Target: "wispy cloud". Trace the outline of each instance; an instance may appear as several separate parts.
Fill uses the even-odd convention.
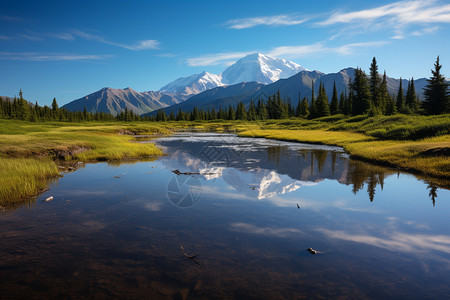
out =
[[[248,18],[235,19],[227,21],[225,24],[228,28],[237,29],[245,29],[253,27],[262,25],[269,26],[288,26],[297,25],[305,22],[309,19],[304,18],[302,19],[298,17],[293,15],[281,14],[282,15],[268,16],[263,16]]]
[[[210,54],[198,57],[193,58],[189,58],[188,57],[187,62],[189,66],[209,66],[223,64],[227,64],[231,61],[233,61],[254,52],[255,51],[251,52],[230,52],[224,53]]]
[[[363,233],[361,234],[350,233],[350,232],[321,228],[316,230],[331,238],[360,243],[393,251],[410,252],[419,253],[429,251],[440,251],[446,253],[450,253],[450,236],[446,235],[415,234],[395,232],[386,237],[378,237],[368,234]]]
[[[437,23],[450,23],[450,4],[443,4],[438,1],[428,0],[418,0],[414,1],[401,1],[390,4],[377,7],[370,9],[347,12],[338,12],[333,14],[325,20],[320,22],[316,22],[315,25],[322,26],[327,26],[341,24],[346,24],[353,27],[360,32],[362,26],[365,30],[361,32],[366,32],[367,29],[374,30],[379,30],[388,28],[394,30],[394,39],[404,38],[406,35],[404,31],[408,26],[415,25],[422,26]]]
[[[65,32],[54,33],[50,32],[44,33],[38,33],[29,31],[25,34],[20,34],[14,38],[6,36],[1,36],[0,39],[6,40],[17,39],[24,39],[32,41],[41,41],[50,38],[71,41],[75,40],[79,38],[86,40],[94,41],[134,51],[152,49],[159,49],[160,45],[159,41],[155,40],[142,40],[132,44],[127,44],[114,42],[107,39],[101,36],[85,32],[77,29],[75,29]]]
[[[303,232],[298,229],[294,228],[283,228],[263,227],[259,227],[252,224],[244,223],[232,223],[230,226],[230,230],[233,231],[254,234],[259,235],[272,236],[281,237],[285,238],[293,235],[297,236]]]
[[[137,51],[135,50],[155,49],[159,49],[159,45],[160,45],[159,41],[155,40],[146,40],[138,41],[137,43],[129,45],[128,44],[118,43],[110,41],[100,36],[84,32],[85,31],[77,30],[72,30],[69,34],[73,36],[77,36],[84,39],[89,40],[95,41],[127,49]]]
[[[25,52],[20,52],[16,53],[8,52],[0,52],[0,60],[12,60],[35,61],[75,61],[86,60],[84,61],[91,60],[101,60],[110,58],[115,57],[112,55],[88,55],[76,54],[54,53],[47,53]]]
[[[0,20],[6,21],[9,22],[19,22],[23,21],[23,19],[18,17],[11,16],[5,15],[0,15]]]
[[[289,59],[305,57],[315,55],[313,56],[318,56],[326,54],[351,55],[365,48],[373,48],[382,46],[389,43],[388,41],[371,41],[373,42],[355,43],[346,44],[339,46],[326,46],[324,42],[315,43],[310,45],[282,46],[274,48],[265,53],[274,57],[280,57]],[[240,52],[232,52],[211,54],[187,59],[187,64],[190,66],[202,66],[225,65],[229,65],[238,59],[252,53],[261,52],[254,50],[256,51]]]

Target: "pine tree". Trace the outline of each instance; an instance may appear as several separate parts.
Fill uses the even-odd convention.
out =
[[[386,107],[388,99],[390,98],[387,87],[387,80],[386,71],[384,71],[382,82],[381,82],[379,91],[380,103],[380,109],[382,114],[386,114]]]
[[[397,111],[402,112],[404,111],[405,104],[404,97],[404,92],[402,86],[402,79],[400,76],[400,80],[399,89],[397,95],[396,105]]]
[[[370,67],[370,89],[372,97],[372,106],[376,108],[376,109],[380,109],[381,105],[380,96],[380,78],[378,72],[378,67],[377,62],[375,57],[374,56]]]
[[[317,98],[316,105],[316,116],[319,117],[329,116],[330,115],[330,111],[328,99],[327,95],[325,91],[324,84],[321,83],[319,89],[319,94]]]
[[[53,98],[52,105],[52,117],[54,120],[58,120],[59,118],[59,109],[58,105],[56,101],[56,98]]]
[[[339,101],[338,112],[338,113],[345,114],[346,114],[345,107],[345,95],[343,90],[340,95]]]
[[[247,119],[251,121],[255,120],[257,119],[256,108],[252,99],[251,99],[249,107],[247,114]]]
[[[332,98],[331,100],[329,110],[331,115],[334,115],[338,113],[339,104],[337,92],[336,85],[334,81],[333,90]]]
[[[442,67],[439,63],[439,56],[438,56],[434,65],[436,69],[432,70],[431,69],[432,75],[427,81],[428,83],[424,89],[424,95],[425,99],[422,103],[423,108],[427,114],[441,114],[450,113],[450,103],[449,84],[445,82],[445,78],[443,74],[439,73]]]
[[[236,117],[234,108],[230,105],[229,106],[227,119],[230,120],[235,120]]]
[[[316,101],[314,93],[314,81],[312,81],[312,87],[311,85],[312,92],[311,96],[310,111],[309,118],[312,119],[317,117],[316,108]]]
[[[301,116],[305,118],[307,118],[308,117],[310,113],[309,109],[309,105],[306,97],[305,96],[302,100],[301,104],[300,115]]]
[[[352,115],[358,115],[367,113],[371,107],[371,101],[372,97],[371,96],[369,83],[366,75],[361,69],[357,68],[355,71],[355,76],[354,80],[352,84]]]
[[[387,97],[385,109],[385,115],[393,115],[397,113],[397,109],[396,104],[393,97],[388,95]]]

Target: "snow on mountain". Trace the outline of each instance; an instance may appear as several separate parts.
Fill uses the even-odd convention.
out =
[[[162,87],[159,91],[161,92],[180,93],[190,95],[198,94],[202,92],[219,86],[223,86],[221,75],[212,74],[208,72],[204,72],[200,74],[195,74],[188,77],[179,78],[172,82]]]
[[[235,63],[226,69],[222,74],[222,82],[225,84],[236,84],[242,82],[247,82],[254,81],[265,84],[269,84],[279,80],[290,77],[298,73],[298,72],[307,70],[307,69],[291,61],[271,57],[271,56],[258,53],[252,53],[240,59]]]
[[[231,85],[243,82],[257,82],[265,84],[269,84],[281,79],[287,78],[307,69],[291,61],[271,57],[271,56],[258,53],[253,53],[242,58],[229,67],[222,73],[218,75],[206,72],[176,79],[176,80],[162,87],[159,91],[161,92],[180,93],[188,95],[194,95],[213,88],[222,86]]]

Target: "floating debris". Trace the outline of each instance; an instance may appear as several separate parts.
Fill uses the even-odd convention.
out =
[[[175,170],[172,171],[172,172],[177,175],[217,175],[214,173],[207,173],[191,172],[181,172],[177,169]]]
[[[300,209],[300,206],[297,202],[297,208]]]
[[[49,202],[53,200],[54,198],[55,197],[51,196],[47,198],[46,197],[45,202]]]
[[[114,178],[120,178],[128,173],[129,172],[126,172],[120,175],[112,177]]]
[[[305,249],[312,254],[317,254],[318,252],[319,251],[312,249],[314,248],[307,248],[309,249]]]
[[[182,244],[180,244],[180,249],[183,255],[188,258],[193,260],[199,255],[195,254],[197,255],[190,255],[186,253],[184,248]]]

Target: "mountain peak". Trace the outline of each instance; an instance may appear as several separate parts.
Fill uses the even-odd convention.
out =
[[[269,84],[281,79],[287,78],[307,69],[291,61],[275,58],[269,55],[258,53],[251,53],[237,61],[222,73],[222,82],[226,84],[235,84],[241,82],[245,82],[256,81],[265,84]]]

